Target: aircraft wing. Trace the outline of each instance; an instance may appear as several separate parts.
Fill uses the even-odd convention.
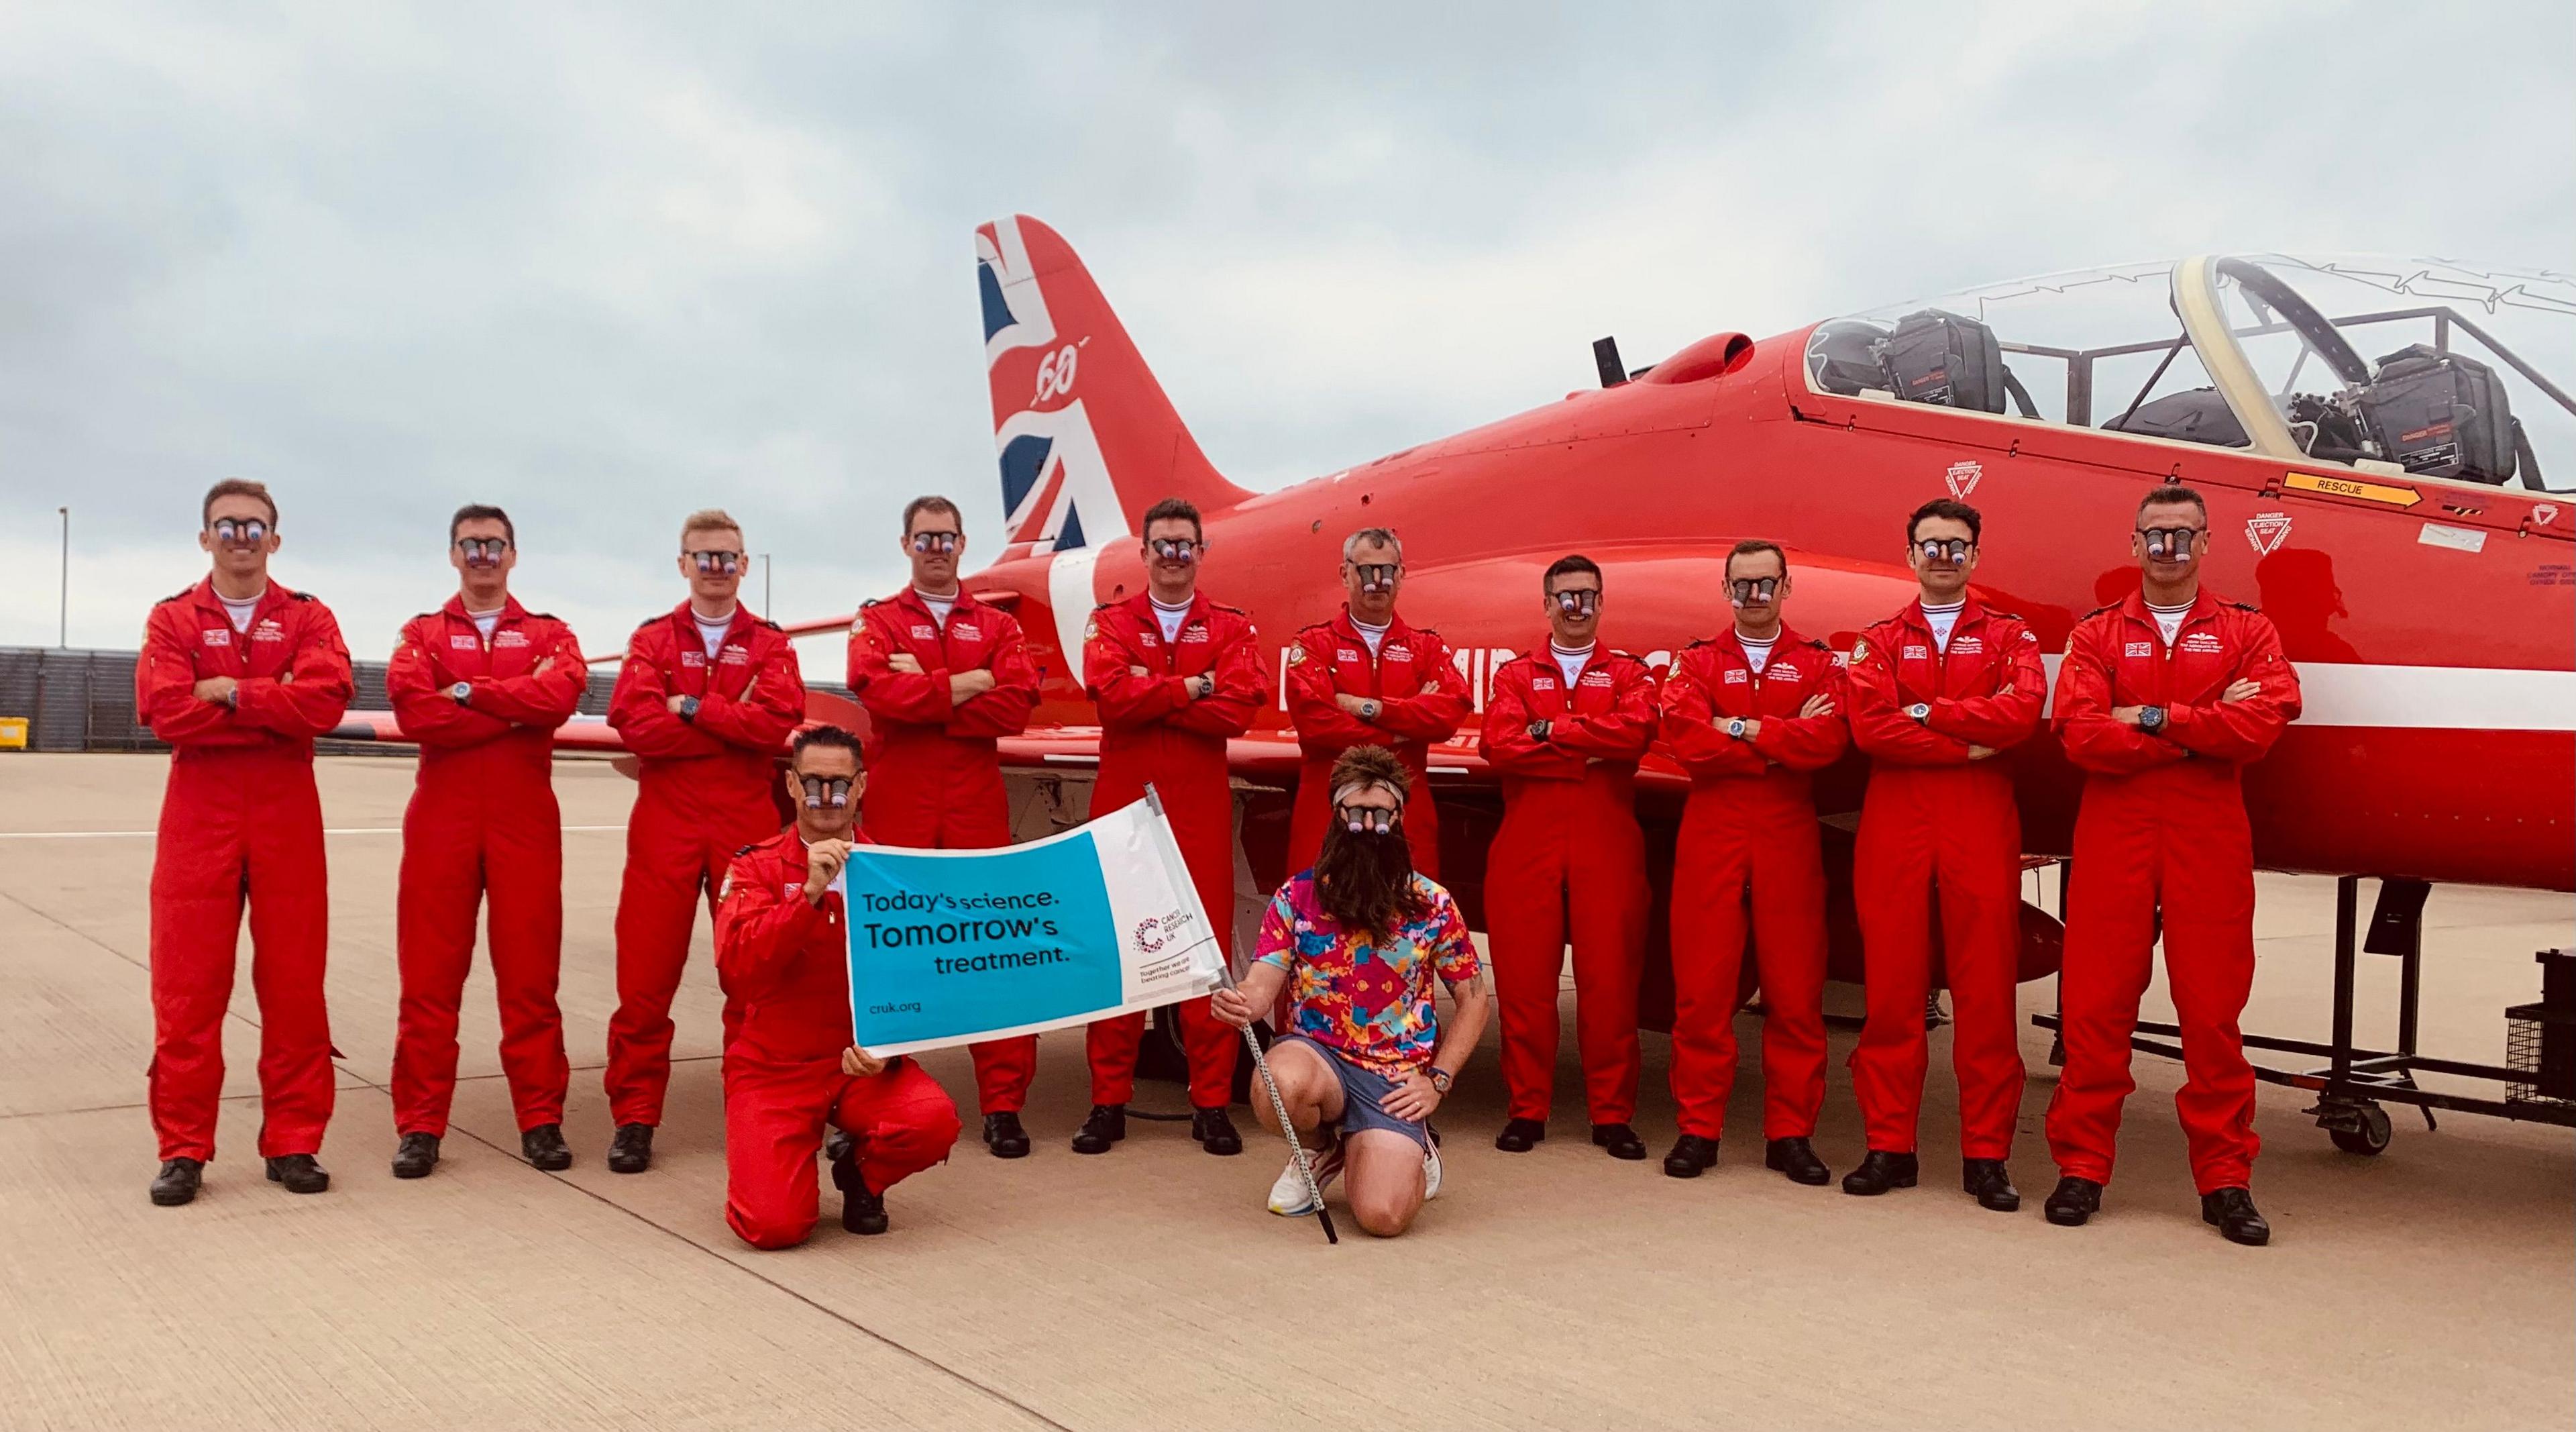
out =
[[[1006,768],[1063,770],[1096,768],[1100,727],[1067,725],[1039,728],[999,741],[1000,756]],[[1259,784],[1284,786],[1294,781],[1302,756],[1293,730],[1261,730],[1228,741],[1228,766],[1233,777]],[[1474,737],[1464,735],[1431,747],[1426,765],[1439,786],[1493,786],[1499,778],[1477,750]],[[1658,754],[1650,754],[1639,770],[1637,784],[1642,789],[1687,793],[1689,777]]]
[[[1097,768],[1101,727],[1083,725],[1040,726],[997,742],[1005,769],[1079,771]],[[1235,777],[1259,784],[1286,786],[1294,781],[1302,757],[1293,730],[1264,730],[1228,741],[1228,766]],[[1430,748],[1428,767],[1440,786],[1491,784],[1498,778],[1476,750],[1473,738],[1463,736]],[[602,716],[577,715],[554,733],[558,751],[615,755],[625,751],[621,738]],[[399,743],[407,740],[391,711],[353,709],[324,740]],[[865,715],[856,704],[828,693],[809,693],[808,717],[864,731]],[[1650,755],[1637,774],[1640,788],[1687,791],[1688,778],[1659,757]]]

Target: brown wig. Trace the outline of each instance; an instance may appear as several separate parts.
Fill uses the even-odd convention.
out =
[[[1409,847],[1400,820],[1395,829],[1382,834],[1352,833],[1336,815],[1328,820],[1321,854],[1314,868],[1317,899],[1326,913],[1347,931],[1385,934],[1398,920],[1422,914],[1427,904],[1415,882]],[[1399,796],[1399,809],[1410,788],[1410,774],[1393,753],[1380,746],[1364,745],[1346,750],[1335,763],[1327,787],[1327,798],[1353,783],[1388,787]]]

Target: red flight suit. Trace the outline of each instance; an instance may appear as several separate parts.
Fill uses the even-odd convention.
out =
[[[1496,670],[1483,717],[1480,751],[1501,778],[1505,813],[1487,856],[1486,894],[1490,947],[1502,1027],[1501,1058],[1509,1117],[1544,1121],[1550,1109],[1560,1029],[1558,996],[1570,918],[1577,997],[1577,1034],[1591,1123],[1629,1123],[1634,1117],[1640,1061],[1636,1011],[1649,902],[1642,832],[1634,811],[1634,771],[1657,733],[1657,691],[1652,671],[1633,656],[1596,645],[1569,690],[1547,643]],[[1533,739],[1527,728],[1540,719],[1551,723],[1546,740]]]
[[[1437,812],[1427,773],[1427,746],[1453,736],[1469,714],[1471,692],[1453,665],[1451,650],[1435,631],[1410,627],[1395,615],[1374,659],[1345,607],[1335,619],[1300,630],[1287,650],[1287,706],[1303,755],[1286,861],[1291,874],[1307,869],[1319,855],[1331,809],[1330,773],[1337,758],[1351,747],[1375,744],[1391,749],[1413,775],[1402,823],[1415,869],[1436,880],[1438,868]],[[1340,708],[1334,697],[1343,693],[1382,701],[1376,722],[1364,721]]]
[[[1970,762],[1971,745],[2006,752],[2036,732],[2047,698],[2047,679],[2036,638],[2018,617],[1990,611],[1970,597],[1955,618],[1947,648],[1938,643],[1918,601],[1862,633],[1847,669],[1851,739],[1873,762],[1855,849],[1855,895],[1865,948],[1868,1019],[1850,1064],[1871,1150],[1913,1153],[1928,1057],[1923,1017],[1931,976],[1930,926],[1937,889],[1945,975],[1954,995],[1953,1065],[1960,1090],[1962,1153],[1965,1158],[2004,1159],[2010,1154],[2025,1074],[2015,1023],[2020,925],[2020,829],[2010,767],[1999,755]],[[1919,702],[1930,709],[1920,723],[1906,712]]]
[[[2064,1175],[2108,1183],[2124,1099],[2132,1090],[2131,1039],[2150,970],[2159,909],[2169,985],[2181,1033],[2187,1079],[2175,1098],[2200,1193],[2247,1185],[2260,1141],[2252,1130],[2256,1082],[2237,1028],[2254,973],[2252,851],[2240,783],[2241,766],[2261,758],[2301,708],[2299,684],[2271,621],[2254,608],[2217,599],[2203,588],[2168,646],[2139,594],[2090,614],[2073,629],[2056,688],[2054,722],[2069,759],[2088,773],[2076,826],[2061,991],[2065,1064],[2045,1123],[2052,1154]],[[2168,724],[2155,736],[2110,718],[2113,707],[2163,705]],[[2259,683],[2258,695],[2227,703],[2221,695],[2238,678]]]
[[[1023,731],[1039,697],[1040,676],[1015,617],[961,590],[944,626],[909,586],[893,598],[867,603],[853,625],[848,651],[848,684],[871,718],[866,755],[870,775],[863,798],[864,821],[872,835],[890,845],[929,849],[987,849],[1011,844],[1010,817],[995,740]],[[970,1044],[981,1113],[1019,1112],[1035,1069],[1036,1037],[1027,1035]],[[950,677],[976,669],[990,670],[996,685],[962,703],[952,703]],[[893,671],[888,662],[897,654],[911,654],[923,669],[919,674]]]
[[[1096,609],[1085,635],[1083,670],[1103,727],[1098,778],[1090,807],[1095,818],[1137,801],[1150,781],[1160,797],[1207,917],[1228,957],[1233,923],[1233,809],[1226,741],[1247,731],[1269,694],[1254,625],[1246,613],[1198,595],[1169,642],[1147,592]],[[1190,1102],[1198,1109],[1228,1106],[1240,1037],[1233,1027],[1213,1018],[1203,996],[1180,1005],[1181,1030],[1190,1068]],[[1133,1095],[1136,1058],[1146,1016],[1140,1011],[1091,1023],[1086,1038],[1094,1104],[1125,1104]],[[1189,693],[1201,673],[1214,679],[1212,694],[1195,700]]]
[[[711,663],[687,602],[644,623],[633,633],[611,700],[609,722],[640,761],[639,788],[627,830],[627,858],[615,926],[619,1006],[609,1025],[605,1083],[614,1123],[658,1125],[668,1081],[674,1026],[668,1011],[684,970],[697,904],[703,893],[711,902],[735,851],[777,830],[776,759],[805,712],[806,693],[795,652],[782,630],[739,606]],[[667,709],[671,696],[696,696],[700,703],[692,720]]]
[[[174,747],[159,823],[151,883],[150,971],[156,1030],[147,1096],[162,1158],[212,1159],[223,1071],[222,1028],[233,984],[245,898],[253,944],[252,979],[261,1011],[262,1157],[316,1153],[335,1100],[324,983],[328,933],[327,879],[321,811],[312,770],[314,737],[336,727],[353,693],[352,665],[334,616],[321,602],[270,580],[245,632],[236,632],[209,579],[153,606],[136,669],[136,711],[158,738]],[[237,680],[236,704],[200,701],[194,683],[219,675]]]
[[[1674,660],[1662,688],[1660,739],[1693,780],[1677,842],[1670,926],[1676,1001],[1671,1077],[1682,1133],[1719,1139],[1738,1058],[1732,1020],[1738,1004],[1749,905],[1762,1000],[1765,1139],[1812,1136],[1824,1093],[1826,1041],[1821,1007],[1827,950],[1824,875],[1809,773],[1832,763],[1845,748],[1844,677],[1830,649],[1782,626],[1763,674],[1756,676],[1734,633],[1692,644]],[[1760,718],[1758,734],[1739,741],[1724,730],[1733,717]],[[1817,694],[1834,698],[1836,712],[1803,719],[1796,713]]]
[[[842,1073],[841,1056],[854,1042],[842,895],[827,891],[818,907],[804,899],[808,847],[792,826],[738,854],[725,880],[716,916],[715,959],[728,1010],[723,1064],[728,1175],[726,1222],[746,1242],[764,1250],[794,1246],[810,1233],[819,1211],[816,1162],[827,1121],[853,1137],[861,1179],[875,1194],[946,1159],[960,1131],[954,1104],[940,1085],[909,1058],[893,1057],[877,1075],[856,1077]]]
[[[401,993],[391,1084],[398,1132],[445,1136],[454,1088],[460,1001],[472,960],[478,907],[489,897],[487,936],[502,1029],[501,1058],[521,1130],[561,1122],[569,1072],[557,999],[562,923],[560,816],[551,783],[552,733],[575,713],[588,675],[576,638],[564,622],[507,599],[487,641],[458,597],[439,610],[414,617],[404,628],[385,681],[401,731],[421,746],[415,793],[406,811],[397,900],[397,948]],[[470,687],[469,704],[458,704],[451,691],[460,680]]]

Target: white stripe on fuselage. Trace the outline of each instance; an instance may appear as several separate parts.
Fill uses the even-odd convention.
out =
[[[1068,671],[1077,687],[1084,686],[1083,658],[1084,636],[1096,604],[1092,581],[1093,569],[1101,550],[1097,545],[1053,553],[1048,566],[1048,592],[1059,644]]]
[[[2382,665],[2311,662],[2294,664],[2302,689],[2301,726],[2576,732],[2576,671]],[[2060,655],[2044,657],[2050,678],[2052,712]]]

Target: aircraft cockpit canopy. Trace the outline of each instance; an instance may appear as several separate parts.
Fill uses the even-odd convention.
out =
[[[2112,266],[2002,284],[1838,318],[1816,326],[1806,345],[1808,383],[1819,392],[1952,408],[2265,453],[2275,457],[2539,490],[2576,475],[2576,402],[2563,379],[2576,375],[2576,275],[2430,259],[2258,254]]]

